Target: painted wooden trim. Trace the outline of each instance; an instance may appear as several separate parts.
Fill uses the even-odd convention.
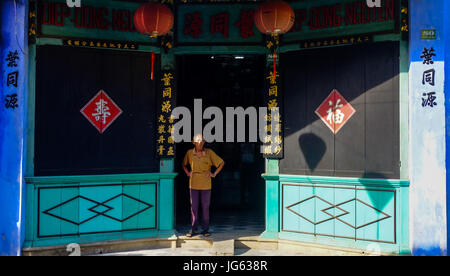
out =
[[[266,218],[266,228],[264,237],[269,238],[267,237],[276,238],[275,233],[280,233],[280,214],[281,216],[280,207],[280,186],[277,180],[266,180],[266,206],[265,210]]]
[[[29,45],[28,50],[29,57],[28,60],[28,86],[27,111],[26,130],[26,136],[25,138],[26,142],[25,175],[26,176],[34,176],[34,158],[35,124],[35,111],[36,73],[36,45],[32,44],[34,45]]]
[[[398,187],[409,187],[409,181],[405,180],[381,179],[350,178],[336,177],[309,176],[294,175],[280,174],[263,174],[262,177],[266,180],[277,180],[281,182],[285,182],[304,183],[304,182],[316,184],[328,184],[357,185],[355,186],[364,185],[364,186],[371,185],[377,186]]]
[[[107,184],[112,182],[117,183],[130,183],[146,181],[152,181],[162,179],[174,179],[177,175],[177,173],[150,173],[148,174],[128,174],[106,175],[91,175],[69,176],[28,177],[25,178],[27,184],[39,185],[40,184],[59,184],[57,185],[65,184],[84,183],[82,184],[90,183],[94,183],[96,184],[103,183]]]
[[[157,54],[161,54],[162,52],[160,47],[151,45],[143,45],[139,44],[139,49],[135,50],[125,49],[103,48],[101,47],[77,47],[67,46],[63,45],[63,39],[61,38],[47,37],[38,37],[40,38],[36,38],[36,44],[33,45],[39,46],[50,45],[55,46],[70,47],[74,48],[95,49],[109,50],[118,51],[122,51],[143,52],[154,52]]]
[[[187,54],[264,54],[267,52],[265,47],[261,46],[230,46],[214,45],[209,46],[178,46],[173,49],[174,54],[178,55]]]
[[[333,47],[340,47],[351,46],[349,45],[343,45],[339,46],[337,45],[331,46],[327,46],[312,48],[301,48],[299,42],[297,42],[283,43],[281,40],[280,44],[281,42],[279,49],[280,53],[285,53],[295,51],[302,51],[314,49],[321,49]],[[373,43],[389,41],[401,41],[401,34],[389,33],[385,34],[373,34]],[[361,44],[364,45],[368,45],[366,44]],[[367,43],[370,44],[372,43]]]
[[[400,51],[399,90],[399,111],[400,143],[399,148],[400,146],[400,179],[409,179],[409,134],[410,129],[409,128],[409,43],[406,41],[400,40]]]
[[[175,202],[174,179],[161,179],[159,184],[158,195],[157,210],[158,210],[157,214],[158,220],[157,222],[158,230],[165,231],[167,235],[174,234],[175,232]]]

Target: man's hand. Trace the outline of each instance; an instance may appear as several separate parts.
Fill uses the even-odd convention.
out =
[[[186,172],[187,176],[190,177],[192,176],[192,171],[188,172],[190,171]]]
[[[215,178],[216,174],[215,173],[207,172],[206,176],[207,174],[207,177]]]

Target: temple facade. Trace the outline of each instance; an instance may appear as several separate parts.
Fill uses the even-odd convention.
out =
[[[286,1],[294,10],[295,22],[290,31],[277,37],[262,34],[254,24],[254,12],[263,1],[161,1],[173,11],[174,23],[171,33],[151,38],[138,32],[134,23],[134,12],[145,0],[81,0],[82,7],[68,7],[66,0],[5,0],[0,3],[0,103],[0,255],[21,255],[23,251],[53,246],[145,238],[170,239],[180,235],[179,225],[189,224],[189,204],[188,181],[181,168],[184,153],[193,146],[189,141],[177,141],[172,134],[182,116],[172,116],[175,109],[191,113],[193,129],[183,128],[183,134],[191,137],[198,132],[210,133],[213,138],[206,144],[227,162],[224,170],[213,182],[211,211],[213,223],[215,213],[240,217],[244,228],[249,217],[261,220],[261,239],[278,239],[357,249],[377,248],[384,253],[423,255],[448,255],[448,189],[447,160],[449,140],[447,118],[450,108],[445,80],[450,71],[445,63],[450,57],[449,1],[382,0],[380,7],[370,7],[366,0],[324,0]],[[277,131],[271,136],[252,135],[256,130],[255,121]],[[279,112],[261,114],[259,109],[276,107]],[[223,117],[223,124],[215,123],[218,114]],[[239,135],[240,123],[246,131]]]

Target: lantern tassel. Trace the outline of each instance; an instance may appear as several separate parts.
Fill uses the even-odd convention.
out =
[[[152,52],[151,67],[151,80],[155,79],[154,78],[154,66],[155,58],[155,54],[156,53]]]

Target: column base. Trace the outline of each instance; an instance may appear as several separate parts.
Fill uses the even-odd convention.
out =
[[[279,239],[279,232],[275,232],[265,231],[260,235],[261,238],[268,239]]]

